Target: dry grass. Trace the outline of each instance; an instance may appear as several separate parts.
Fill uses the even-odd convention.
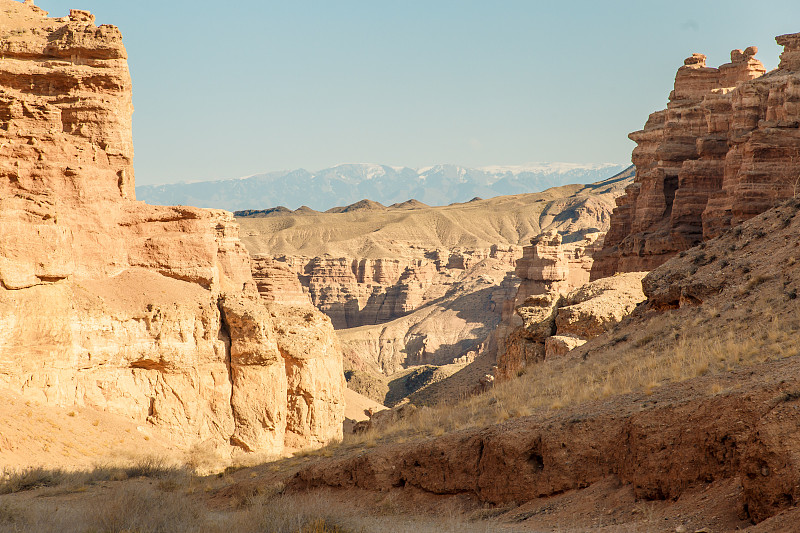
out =
[[[421,409],[411,417],[381,431],[346,437],[343,448],[373,447],[377,443],[407,439],[433,437],[461,429],[481,427],[514,418],[632,392],[652,393],[656,387],[704,375],[727,372],[740,367],[800,354],[800,346],[796,341],[800,327],[800,318],[789,315],[771,318],[766,310],[761,316],[721,318],[716,308],[667,311],[662,316],[652,319],[639,329],[611,335],[598,346],[594,344],[582,351],[578,350],[569,357],[540,363],[520,377],[498,385],[489,393],[431,409]],[[760,302],[761,309],[769,310],[768,302]],[[749,320],[748,328],[739,325]],[[713,393],[720,393],[723,389],[719,386]]]
[[[216,510],[209,507],[202,493],[197,494],[189,484],[182,485],[178,490],[164,491],[156,484],[141,479],[118,482],[102,487],[95,487],[79,499],[73,498],[66,502],[52,497],[9,500],[9,496],[0,498],[0,531],[28,532],[55,531],[66,533],[105,532],[170,533],[193,532],[202,533],[257,532],[280,533],[361,533],[391,531],[398,533],[423,533],[446,532],[485,533],[493,530],[494,522],[469,520],[458,508],[445,508],[439,515],[422,518],[409,517],[389,496],[370,509],[320,494],[287,495],[277,491],[265,491],[251,495],[234,509]]]
[[[19,470],[3,470],[0,474],[0,495],[10,494],[44,488],[59,488],[66,492],[85,490],[86,486],[106,481],[117,481],[144,477],[174,483],[192,476],[191,471],[186,468],[167,464],[162,459],[153,457],[144,457],[126,466],[99,466],[89,470],[75,471],[38,467]]]

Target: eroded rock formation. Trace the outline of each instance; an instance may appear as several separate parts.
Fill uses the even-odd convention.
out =
[[[506,315],[497,332],[497,379],[509,379],[524,371],[528,365],[553,356],[561,355],[603,333],[627,314],[644,298],[641,288],[641,280],[645,273],[633,273],[588,283],[594,255],[601,246],[602,234],[589,234],[581,241],[564,244],[559,233],[546,233],[531,239],[531,245],[523,248],[523,256],[517,263],[515,273],[522,280],[515,297],[511,302],[514,313]]]
[[[784,47],[779,67],[767,74],[761,62],[755,59],[756,47],[732,51],[731,62],[716,68],[707,68],[703,54],[693,54],[678,71],[667,108],[651,114],[643,130],[631,133],[629,137],[637,143],[632,158],[637,170],[634,182],[617,201],[604,247],[593,265],[592,280],[608,276],[616,272],[651,270],[679,252],[717,235],[800,191],[800,62],[800,33],[776,37],[777,42]]]
[[[329,320],[309,306],[289,309],[258,298],[247,252],[238,240],[238,227],[229,212],[180,207],[153,207],[134,200],[131,83],[120,31],[112,25],[96,26],[89,12],[72,11],[69,17],[55,19],[28,3],[0,0],[5,16],[0,22],[0,235],[0,385],[50,404],[86,406],[116,412],[167,431],[176,442],[228,450],[231,443],[249,450],[281,452],[284,446],[316,444],[340,437],[343,414],[341,353]]]

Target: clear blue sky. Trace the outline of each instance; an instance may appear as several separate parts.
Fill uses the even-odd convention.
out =
[[[123,32],[134,84],[134,131],[136,180],[139,185],[236,177],[274,170],[302,167],[312,171],[346,162],[368,162],[417,167],[440,163],[468,165],[517,164],[533,161],[628,162],[633,145],[626,133],[641,128],[649,113],[665,106],[677,67],[693,52],[707,53],[712,67],[729,60],[730,49],[758,45],[760,58],[769,69],[777,66],[779,50],[773,36],[800,31],[800,1],[624,1],[316,0],[163,1],[147,0],[36,0],[52,16],[64,16],[70,7],[91,10],[99,23],[116,24]]]

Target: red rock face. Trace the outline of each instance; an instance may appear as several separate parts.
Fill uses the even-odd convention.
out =
[[[638,144],[631,156],[638,170],[634,182],[617,202],[602,252],[595,258],[591,278],[596,279],[623,272],[652,270],[679,252],[717,235],[729,228],[800,192],[800,33],[776,37],[777,42],[785,47],[779,68],[767,74],[761,62],[755,59],[756,47],[731,51],[731,62],[716,68],[705,67],[705,55],[693,54],[678,71],[667,109],[653,113],[642,130],[628,136]]]

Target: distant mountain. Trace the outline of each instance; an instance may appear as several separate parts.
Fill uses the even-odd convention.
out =
[[[244,178],[191,183],[182,183],[152,186],[140,186],[136,188],[137,199],[156,205],[186,205],[234,210],[264,209],[279,206],[287,206],[292,209],[303,206],[322,211],[338,206],[345,206],[366,198],[384,205],[404,202],[412,198],[427,205],[445,205],[456,202],[465,202],[475,197],[488,198],[503,195],[537,192],[556,186],[597,182],[623,171],[629,165],[613,164],[532,163],[527,165],[469,168],[452,165],[439,165],[418,169],[371,164],[345,164],[311,173],[303,169],[267,173]]]

